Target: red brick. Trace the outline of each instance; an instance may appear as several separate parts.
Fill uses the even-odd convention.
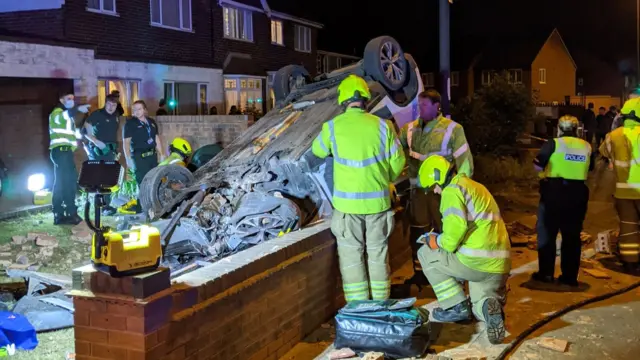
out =
[[[113,315],[129,316],[138,317],[144,317],[144,307],[141,305],[135,305],[132,303],[107,303],[107,308],[106,312]]]
[[[128,318],[121,316],[113,315],[105,313],[90,313],[90,323],[91,327],[110,330],[118,330],[123,331],[127,329],[127,322]]]
[[[88,326],[90,325],[89,316],[90,313],[87,311],[79,311],[77,308],[74,313],[74,325],[77,326]]]
[[[91,345],[89,342],[77,341],[75,343],[75,351],[76,355],[81,355],[90,356],[91,354]]]
[[[127,358],[127,350],[123,348],[115,347],[111,345],[105,345],[92,343],[91,348],[92,356],[106,359],[121,360]]]
[[[76,326],[74,331],[76,340],[89,342],[90,343],[102,343],[106,344],[108,341],[108,332],[105,330],[89,328],[90,327],[82,327]]]
[[[145,336],[139,333],[126,332],[118,331],[108,331],[108,342],[110,345],[122,347],[134,350],[144,350],[153,346],[146,346],[145,340]]]
[[[99,312],[103,313],[107,311],[107,306],[106,302],[97,298],[91,298],[75,297],[73,303],[74,301],[74,307],[75,311]]]
[[[166,360],[183,360],[186,358],[186,354],[185,350],[186,350],[185,346],[181,346],[173,350],[168,354],[167,355]]]

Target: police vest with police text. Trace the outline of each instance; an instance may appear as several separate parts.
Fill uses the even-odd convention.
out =
[[[551,156],[543,174],[543,178],[561,178],[567,180],[587,180],[590,162],[591,148],[590,144],[579,138],[566,136],[554,139],[555,143],[555,151]]]

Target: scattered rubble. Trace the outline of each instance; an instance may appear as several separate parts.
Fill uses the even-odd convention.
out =
[[[13,244],[17,245],[21,245],[25,244],[28,240],[28,238],[24,236],[16,235],[17,236],[12,236],[12,240]]]
[[[36,240],[36,244],[37,246],[48,247],[58,247],[59,243],[57,239],[55,237],[47,235],[39,235]]]
[[[357,355],[354,351],[349,348],[345,348],[341,349],[333,350],[329,355],[329,360],[347,359],[352,358],[357,356]]]
[[[360,359],[365,360],[384,360],[384,354],[380,352],[367,352],[369,353],[365,353],[363,357]]]
[[[582,271],[593,277],[597,279],[609,279],[612,277],[607,272],[593,268],[583,268]]]
[[[487,360],[487,355],[481,351],[477,349],[473,349],[469,348],[470,349],[452,349],[448,350],[443,353],[445,356],[452,360]]]
[[[594,260],[590,259],[581,259],[580,267],[584,269],[593,269],[597,267],[600,267],[600,263]]]
[[[594,244],[594,248],[596,252],[608,254],[614,253],[617,246],[617,241],[619,233],[617,230],[608,230],[599,233],[596,240]]]
[[[569,343],[565,340],[558,339],[552,338],[541,338],[537,343],[538,346],[548,349],[560,352],[567,352]]]
[[[27,253],[22,252],[18,254],[17,255],[15,261],[17,264],[24,265],[29,265],[31,264]]]

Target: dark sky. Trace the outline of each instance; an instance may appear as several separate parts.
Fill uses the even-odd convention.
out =
[[[579,48],[613,64],[625,58],[633,60],[636,53],[636,0],[455,0],[451,8],[452,53],[472,41],[469,36],[482,37],[497,33],[516,34],[548,28],[557,27],[569,48]],[[438,0],[399,0],[383,1],[331,0],[317,1],[323,6],[310,6],[311,1],[289,0],[271,0],[275,2],[284,1],[296,14],[322,22],[325,26],[320,35],[320,49],[339,52],[362,54],[362,49],[369,39],[382,35],[390,35],[396,38],[405,50],[418,58],[419,63],[438,57]]]

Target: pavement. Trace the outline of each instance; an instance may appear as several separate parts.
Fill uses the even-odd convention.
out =
[[[432,343],[429,349],[430,354],[448,355],[458,360],[473,357],[495,359],[500,353],[515,337],[540,320],[572,304],[623,288],[640,280],[639,278],[623,274],[614,257],[602,254],[596,255],[597,267],[606,272],[611,279],[597,279],[581,271],[578,289],[557,286],[541,285],[530,281],[530,274],[537,270],[537,253],[525,247],[513,247],[512,252],[513,268],[508,285],[509,290],[506,310],[508,335],[503,345],[495,346],[488,343],[482,322],[466,325],[433,323]],[[553,360],[570,358],[581,359],[637,359],[640,348],[640,288],[630,292],[569,313],[551,322],[531,335],[510,354],[510,359],[528,360],[535,359]],[[617,228],[617,219],[612,200],[614,174],[600,163],[588,181],[591,192],[588,212],[583,230],[595,238],[598,232]],[[335,333],[332,322],[327,322],[280,359],[283,360],[328,359]],[[506,221],[511,221],[536,213],[538,198],[536,190],[530,189],[512,193],[494,192]],[[409,294],[418,298],[418,305],[431,310],[438,305],[430,286],[419,291],[414,285]],[[566,340],[569,344],[567,352],[558,352],[543,348],[537,344],[543,336]],[[412,266],[409,262],[392,275],[392,282],[396,288],[412,275]],[[583,250],[594,247],[590,243]]]

